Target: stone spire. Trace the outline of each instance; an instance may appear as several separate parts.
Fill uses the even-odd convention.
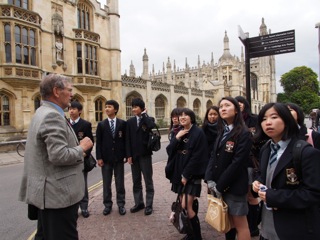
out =
[[[227,31],[225,31],[224,42],[224,50],[223,54],[219,60],[221,61],[222,60],[230,60],[228,59],[232,60],[233,58],[231,54],[230,55],[229,43],[229,39],[227,35]]]
[[[146,48],[144,49],[143,62],[143,69],[142,78],[144,79],[148,79],[148,71],[149,73],[148,66],[148,56],[146,52]]]
[[[260,34],[258,35],[267,35],[268,34],[267,27],[264,21],[264,18],[262,18],[262,22],[260,26]]]
[[[131,61],[129,73],[130,78],[131,77],[135,77],[136,76],[135,69],[134,65],[133,64],[132,59]]]

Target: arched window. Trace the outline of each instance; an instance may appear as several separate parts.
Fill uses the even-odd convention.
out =
[[[4,28],[5,30],[5,49],[6,63],[10,63],[12,62],[12,58],[11,43],[11,28],[9,24],[6,24]]]
[[[0,93],[0,126],[5,126],[10,125],[10,112],[9,97],[7,95]]]
[[[84,3],[82,2],[78,4],[77,16],[78,22],[78,28],[88,30],[90,30],[90,8]]]
[[[199,99],[195,99],[193,103],[193,110],[196,116],[199,116],[200,114],[200,110],[201,104]]]
[[[258,93],[257,84],[258,86],[257,81],[257,75],[252,73],[250,75],[251,86],[252,96],[251,95],[252,99],[257,99],[258,101]]]
[[[211,100],[208,100],[206,104],[206,109],[211,108],[209,107],[213,106],[213,104]]]
[[[186,101],[183,97],[179,97],[177,100],[177,107],[180,108],[184,108],[186,105]]]
[[[39,94],[38,97],[37,95],[34,99],[34,110],[37,110],[40,106],[41,102],[41,98]]]
[[[129,95],[128,95],[126,99],[126,118],[127,120],[132,117],[134,116],[132,112],[132,100],[135,98],[141,97],[140,98],[142,97],[137,94],[133,93]]]
[[[78,43],[76,44],[77,48],[77,58],[76,56],[77,70],[78,74],[84,74],[83,70],[85,70],[85,74],[92,75],[98,75],[98,68],[97,70],[98,62],[97,51],[97,47],[89,44]]]
[[[156,120],[160,119],[164,119],[165,117],[165,102],[163,98],[163,97],[158,96],[155,100],[155,116]]]
[[[25,27],[23,27],[19,25],[15,25],[15,38],[16,63],[31,65],[36,66],[36,47],[35,30],[29,29]],[[6,29],[5,34],[10,34],[10,29]],[[9,56],[6,58],[7,62],[11,60]],[[11,53],[11,49],[8,48],[8,52],[10,51]],[[6,49],[6,55],[7,57],[7,47]],[[6,38],[11,38],[8,36],[6,36]],[[7,43],[6,48],[8,45]]]
[[[105,105],[104,101],[102,101],[104,100],[100,98],[95,101],[95,118],[96,122],[99,122],[103,120],[103,112]]]

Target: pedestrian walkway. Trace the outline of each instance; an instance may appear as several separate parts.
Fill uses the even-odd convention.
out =
[[[131,174],[125,175],[126,197],[126,206],[127,214],[122,216],[118,213],[118,209],[115,198],[115,185],[112,186],[113,202],[114,202],[112,211],[110,215],[104,216],[102,212],[104,208],[102,193],[102,189],[98,190],[90,196],[89,206],[90,218],[83,218],[80,214],[78,222],[79,239],[94,240],[118,240],[122,239],[143,240],[160,239],[173,240],[180,239],[184,236],[179,234],[169,221],[169,216],[171,212],[171,203],[176,200],[176,195],[170,190],[171,186],[169,182],[165,177],[164,169],[167,161],[161,161],[153,165],[154,174],[153,177],[155,188],[155,192],[153,208],[153,214],[145,217],[143,209],[136,213],[130,213],[130,209],[134,204],[132,189],[132,181]],[[203,182],[203,188],[201,196],[199,200],[199,217],[201,224],[202,235],[204,240],[224,240],[224,234],[220,234],[215,231],[204,221],[207,204],[206,197],[206,186]]]
[[[136,213],[130,213],[130,209],[134,204],[132,189],[132,180],[131,173],[125,174],[126,198],[126,215],[122,216],[118,213],[118,209],[115,198],[115,187],[113,182],[112,190],[114,206],[111,213],[105,217],[102,213],[104,207],[103,203],[102,188],[101,183],[96,189],[89,193],[89,204],[90,218],[84,218],[79,214],[78,224],[79,238],[81,240],[143,240],[160,239],[173,240],[180,239],[184,236],[179,234],[169,221],[169,216],[171,212],[171,203],[176,200],[176,196],[171,190],[171,185],[165,177],[164,169],[166,164],[166,160],[153,164],[153,176],[155,191],[153,210],[153,215],[145,216],[143,210]],[[212,229],[204,220],[207,206],[206,193],[206,186],[203,182],[203,187],[201,196],[199,200],[199,217],[201,224],[202,235],[204,240],[224,240],[224,234],[221,234]],[[23,158],[18,155],[15,151],[10,152],[0,153],[0,166],[5,165],[23,162]],[[161,142],[167,141],[167,135],[162,135]],[[143,185],[143,192],[145,193],[144,183]],[[257,240],[259,237],[251,238]]]

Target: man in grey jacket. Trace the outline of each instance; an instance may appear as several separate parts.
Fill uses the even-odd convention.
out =
[[[79,143],[72,128],[64,116],[64,109],[69,106],[72,95],[72,86],[70,78],[56,74],[51,74],[44,77],[40,84],[40,92],[42,99],[42,104],[37,110],[31,122],[29,127],[24,160],[24,169],[19,196],[19,200],[38,208],[38,230],[35,239],[55,240],[58,239],[70,240],[78,239],[77,224],[79,201],[84,197],[83,158],[84,152],[93,146],[92,141],[87,137],[83,139]]]

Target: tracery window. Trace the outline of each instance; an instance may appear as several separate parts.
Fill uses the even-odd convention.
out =
[[[179,97],[177,100],[177,106],[178,108],[182,108],[186,106],[186,101],[183,97]]]
[[[7,24],[4,26],[5,34],[5,40],[4,44],[5,48],[5,58],[6,63],[10,63],[12,62],[12,58],[11,43],[11,28],[9,24]]]
[[[164,119],[165,115],[165,103],[163,98],[161,97],[157,97],[155,100],[155,116],[157,120],[160,119]]]
[[[103,120],[103,113],[105,106],[105,104],[102,98],[100,98],[95,101],[95,118],[96,122],[99,122]]]
[[[8,3],[9,4],[20,7],[26,9],[28,9],[28,2],[30,1],[26,0],[9,0]]]
[[[79,3],[78,5],[77,14],[78,28],[84,29],[90,31],[90,9],[87,5],[83,3]]]
[[[133,93],[134,94],[132,94],[128,96],[127,95],[126,102],[126,118],[127,120],[132,117],[134,116],[132,112],[132,100],[135,98],[141,97],[139,96],[138,95]]]
[[[9,97],[7,95],[0,93],[0,126],[3,126],[10,125],[10,112]]]
[[[5,28],[5,43],[4,41],[5,49],[5,58],[7,63],[12,63],[12,52],[15,52],[15,63],[30,65],[36,66],[36,43],[35,30],[31,29],[28,27],[17,25],[15,25],[14,30],[14,42],[11,42],[11,34],[12,30],[10,25],[6,23]],[[14,47],[15,51],[11,48]]]
[[[200,104],[201,106],[200,101],[199,99],[195,99],[193,103],[193,110],[196,116],[199,116],[200,114]]]
[[[84,73],[90,75],[98,75],[98,71],[97,68],[98,64],[97,51],[97,47],[92,45],[87,44],[77,43],[77,55],[76,59],[77,65],[77,72],[78,74],[82,74]]]
[[[34,100],[34,110],[36,110],[40,107],[41,103],[41,99],[40,95],[39,95],[35,97]]]

